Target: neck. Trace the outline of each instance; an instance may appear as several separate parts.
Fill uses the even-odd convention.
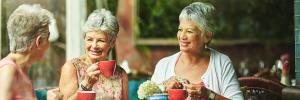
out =
[[[11,53],[7,56],[14,61],[18,66],[19,64],[19,66],[22,70],[23,72],[27,73],[29,69],[34,61],[32,58],[30,53],[26,53],[27,52],[23,53]]]
[[[181,56],[180,57],[183,62],[194,64],[204,60],[210,57],[210,53],[208,49],[204,49],[204,50],[197,52],[191,52],[193,53],[189,52],[182,52]]]

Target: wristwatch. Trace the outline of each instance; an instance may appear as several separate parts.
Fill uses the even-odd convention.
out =
[[[216,93],[214,93],[214,92],[210,90],[208,97],[208,100],[214,100],[216,95]]]

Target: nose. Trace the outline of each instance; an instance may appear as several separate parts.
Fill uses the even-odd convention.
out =
[[[93,41],[92,44],[92,48],[96,48],[97,46],[97,41]]]

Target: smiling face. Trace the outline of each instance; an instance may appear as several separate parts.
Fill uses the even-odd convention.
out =
[[[178,30],[177,37],[179,42],[180,50],[184,52],[198,52],[204,48],[206,43],[208,42],[208,37],[205,36],[207,35],[204,35],[203,31],[200,30],[193,21],[189,20],[181,19],[180,22]]]
[[[85,40],[85,50],[88,58],[92,60],[97,61],[102,60],[106,58],[108,53],[111,47],[112,49],[113,45],[110,45],[109,36],[109,34],[105,32],[99,31],[90,31],[92,32],[87,32],[85,35],[84,42]]]

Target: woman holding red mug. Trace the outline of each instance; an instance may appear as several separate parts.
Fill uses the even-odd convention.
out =
[[[101,10],[96,10],[90,14],[83,28],[85,49],[85,54],[79,57],[73,59],[65,63],[62,68],[61,76],[59,85],[60,91],[63,95],[63,100],[68,99],[68,100],[77,98],[77,91],[95,91],[97,100],[102,99],[107,100],[128,100],[128,85],[128,80],[126,72],[122,68],[118,66],[114,69],[113,76],[107,77],[103,75],[104,71],[99,68],[98,62],[107,60],[108,54],[111,49],[115,46],[115,42],[119,30],[119,26],[116,17],[112,15],[110,11],[103,9],[99,9]]]
[[[235,72],[231,61],[229,57],[207,46],[213,35],[211,23],[210,19],[214,9],[212,5],[207,3],[195,2],[185,7],[181,12],[179,16],[179,24],[178,28],[177,37],[179,43],[180,51],[177,53],[168,57],[161,59],[157,64],[153,75],[151,80],[159,84],[164,84],[167,90],[174,88],[185,88],[188,94],[188,98],[198,100],[203,98],[208,99],[215,99],[213,100],[222,99],[227,99],[242,100],[243,98]],[[179,77],[188,81],[182,82],[178,81],[178,77]]]

